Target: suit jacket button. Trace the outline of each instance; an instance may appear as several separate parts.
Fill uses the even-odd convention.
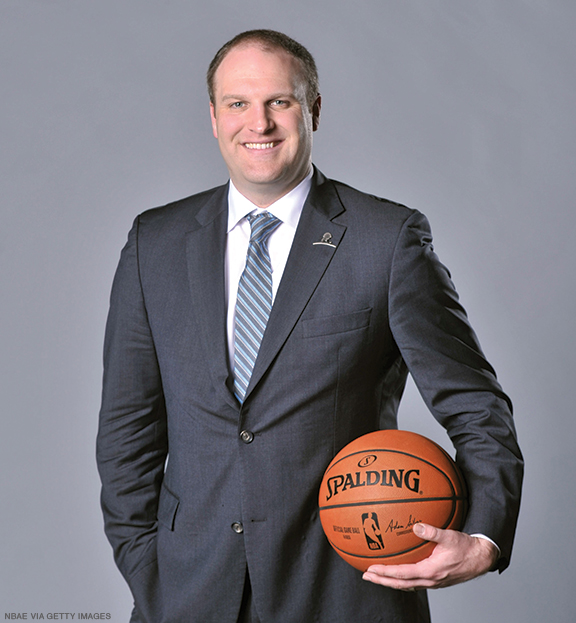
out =
[[[231,526],[232,530],[238,534],[244,533],[243,532],[243,526],[241,522],[234,522]]]
[[[254,434],[250,431],[246,430],[243,430],[240,434],[240,438],[244,443],[248,444],[252,442],[254,438]]]

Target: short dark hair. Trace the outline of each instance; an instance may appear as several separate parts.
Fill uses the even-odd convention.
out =
[[[263,49],[282,49],[300,61],[302,72],[306,85],[306,98],[310,110],[319,94],[319,84],[317,68],[313,57],[305,47],[286,35],[278,31],[263,29],[258,29],[242,32],[223,45],[216,54],[210,64],[207,73],[207,82],[208,92],[211,103],[215,105],[214,96],[214,83],[216,71],[228,53],[234,48],[245,43],[256,43],[261,45]]]

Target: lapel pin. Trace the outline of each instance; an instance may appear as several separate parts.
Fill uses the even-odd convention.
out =
[[[329,246],[336,249],[336,245],[335,245],[331,242],[332,238],[332,234],[328,232],[327,232],[322,235],[320,241],[312,243],[314,244],[312,245],[320,245]]]

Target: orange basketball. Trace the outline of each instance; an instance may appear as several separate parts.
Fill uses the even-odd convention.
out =
[[[372,564],[400,564],[417,562],[429,556],[436,544],[419,539],[412,531],[413,524],[424,522],[443,529],[461,529],[467,507],[465,483],[458,468],[449,455],[436,443],[416,433],[397,430],[383,430],[367,434],[351,442],[338,453],[327,468],[320,487],[319,500],[320,517],[323,529],[331,545],[340,556],[355,568],[364,571]]]

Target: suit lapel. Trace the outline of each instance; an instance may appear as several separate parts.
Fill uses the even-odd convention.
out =
[[[227,384],[228,374],[228,360],[226,335],[225,256],[227,220],[227,197],[228,185],[219,188],[199,211],[192,229],[186,233],[186,245],[188,272],[194,311],[196,315],[215,386],[229,405],[236,409],[238,405]]]
[[[304,206],[287,263],[275,300],[247,391],[245,401],[269,367],[293,329],[331,261],[346,230],[345,226],[334,221],[344,210],[333,186],[320,172],[316,171],[311,191]],[[331,236],[329,244],[313,244],[321,241],[325,233]]]

